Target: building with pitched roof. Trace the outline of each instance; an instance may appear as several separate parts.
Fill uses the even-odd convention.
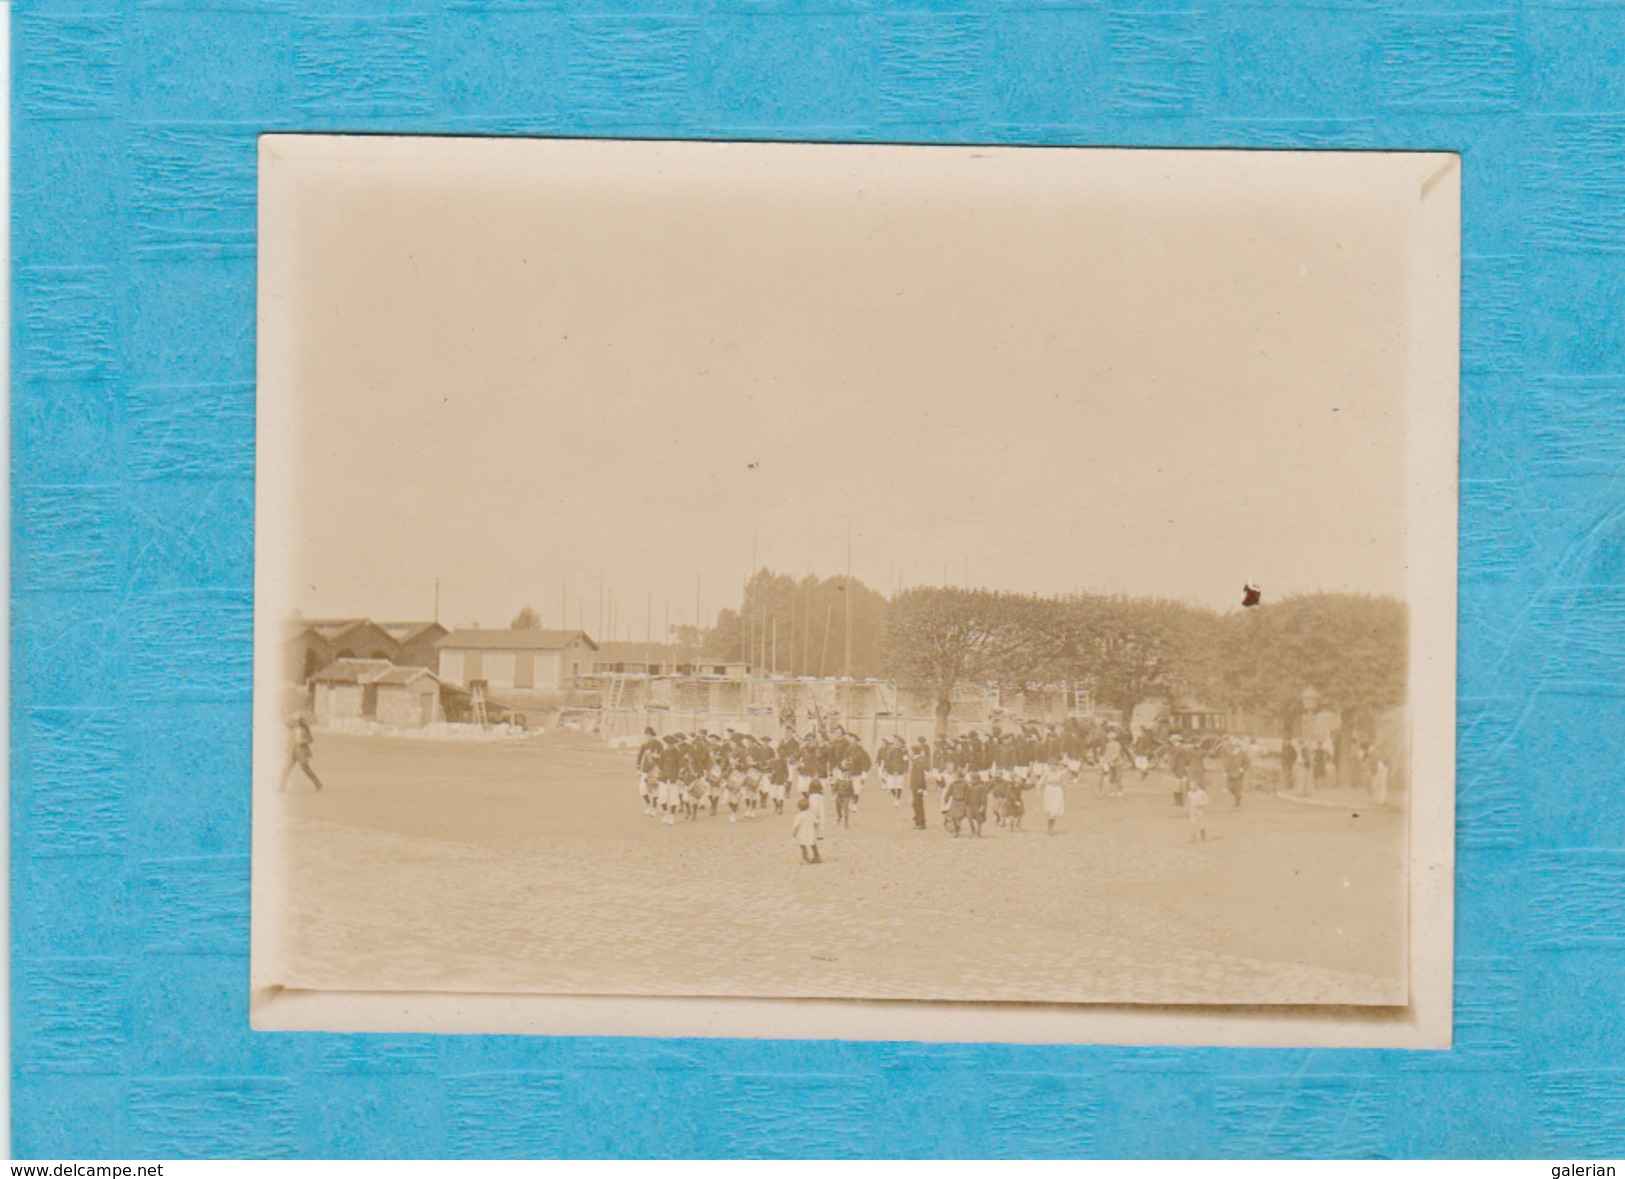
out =
[[[396,664],[422,667],[432,671],[438,667],[438,653],[433,645],[448,632],[446,628],[432,621],[378,623],[368,618],[297,619],[288,624],[285,642],[285,663],[288,682],[304,683],[315,673],[339,659],[384,659]]]
[[[449,633],[449,629],[435,621],[415,621],[411,622],[382,622],[377,624],[395,639],[398,648],[392,661],[398,665],[422,667],[433,671],[438,668],[439,654],[435,644]]]
[[[529,690],[562,691],[573,687],[577,677],[591,674],[598,645],[581,630],[467,628],[454,630],[434,643],[439,655],[438,674],[443,681],[469,690],[477,685],[495,691]]]
[[[434,672],[416,666],[398,666],[386,660],[339,658],[312,675],[309,681],[312,695],[311,708],[318,724],[330,726],[350,721],[370,721],[401,728],[422,727],[446,720],[446,688]]]
[[[369,659],[392,660],[398,649],[398,643],[387,631],[365,618],[297,620],[289,625],[285,643],[287,678],[292,682],[306,682],[317,672],[339,659]]]

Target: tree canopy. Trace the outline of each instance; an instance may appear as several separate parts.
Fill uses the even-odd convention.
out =
[[[841,577],[821,578],[810,575],[799,578],[762,568],[746,582],[740,609],[724,608],[704,637],[704,652],[710,658],[746,661],[793,675],[836,676],[848,672],[855,677],[880,676],[883,672],[880,649],[886,633],[887,599],[858,580]],[[851,615],[851,669],[845,669],[847,593],[852,594]]]
[[[970,683],[1026,688],[1070,684],[1086,687],[1098,701],[1130,718],[1137,704],[1155,697],[1258,712],[1287,724],[1302,705],[1306,691],[1324,706],[1339,708],[1359,727],[1404,700],[1407,659],[1407,615],[1403,604],[1391,598],[1326,593],[1289,597],[1268,605],[1223,615],[1173,600],[1079,594],[1058,598],[922,587],[894,598],[885,651],[887,673],[904,686],[932,692],[940,713],[953,690]]]
[[[1301,708],[1307,690],[1324,706],[1337,708],[1359,725],[1404,701],[1408,666],[1408,615],[1403,603],[1391,598],[1348,594],[1317,593],[1289,597],[1226,619],[1216,647],[1222,661],[1225,703],[1287,719]]]
[[[1340,710],[1359,728],[1405,699],[1408,629],[1406,606],[1393,598],[1333,593],[1295,595],[1223,614],[1167,599],[1090,593],[1054,597],[949,587],[913,587],[888,599],[854,579],[789,576],[763,568],[745,583],[741,608],[721,610],[715,626],[696,634],[709,658],[748,661],[792,675],[884,677],[932,699],[939,717],[946,719],[955,693],[971,685],[1028,689],[1072,684],[1086,688],[1103,704],[1131,717],[1136,704],[1157,697],[1252,712],[1288,726],[1307,697]],[[852,595],[852,659],[844,669],[847,593]]]
[[[1042,661],[1042,649],[1049,640],[1043,621],[1044,601],[1038,598],[989,591],[940,587],[918,587],[900,592],[892,600],[883,652],[884,667],[899,686],[930,695],[940,727],[948,720],[955,693],[968,684],[1024,680]]]

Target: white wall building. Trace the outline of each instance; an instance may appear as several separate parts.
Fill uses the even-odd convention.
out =
[[[439,652],[438,674],[444,681],[467,688],[479,683],[492,690],[562,690],[572,687],[575,677],[592,673],[597,644],[582,631],[485,629],[456,629],[434,644]]]

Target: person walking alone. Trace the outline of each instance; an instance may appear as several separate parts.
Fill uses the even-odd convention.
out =
[[[285,791],[292,771],[299,768],[319,793],[323,788],[323,784],[313,769],[313,735],[306,713],[301,710],[290,722],[290,760],[283,773],[280,789]]]
[[[825,814],[825,803],[824,784],[821,779],[814,777],[801,797],[803,801],[809,804],[808,808],[813,817],[814,828],[816,836],[821,837]]]
[[[796,816],[793,822],[792,835],[799,847],[803,865],[821,863],[821,858],[817,844],[818,840],[817,823],[812,812],[808,796],[804,794],[798,799]]]
[[[1186,793],[1186,803],[1191,829],[1190,842],[1205,841],[1207,832],[1205,822],[1206,811],[1209,803],[1209,796],[1202,782],[1198,780],[1192,782]]]
[[[1240,808],[1249,764],[1247,752],[1238,740],[1231,739],[1227,745],[1224,757],[1224,770],[1227,788],[1233,797],[1235,806]]]
[[[1043,771],[1041,804],[1046,820],[1048,835],[1056,834],[1056,823],[1065,813],[1064,779],[1066,775],[1062,765],[1053,763],[1046,766]]]
[[[844,827],[850,827],[850,816],[855,804],[855,796],[854,780],[844,774],[837,774],[833,782],[835,802],[835,822]]]

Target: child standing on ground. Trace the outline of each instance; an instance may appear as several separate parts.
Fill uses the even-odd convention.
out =
[[[768,796],[772,803],[775,814],[783,814],[790,778],[790,771],[788,763],[782,755],[775,755],[770,762],[767,774],[769,783]]]
[[[800,849],[803,864],[813,864],[820,863],[821,859],[817,845],[817,824],[811,809],[808,795],[804,794],[798,800],[798,810],[793,823],[792,834]]]
[[[819,777],[814,777],[801,797],[802,801],[809,803],[809,810],[813,817],[815,837],[820,836],[825,816],[825,799],[823,782]]]
[[[966,792],[966,815],[973,837],[980,838],[987,814],[990,783],[981,775],[973,775]]]
[[[1065,814],[1064,771],[1060,766],[1051,764],[1044,772],[1042,790],[1042,806],[1047,825],[1047,834],[1055,835],[1056,821]]]
[[[1210,797],[1200,780],[1192,782],[1187,791],[1186,801],[1191,827],[1190,841],[1206,840],[1205,816]]]
[[[1006,805],[1007,826],[1012,830],[1017,831],[1021,830],[1025,807],[1023,792],[1032,788],[1031,779],[1024,775],[1018,777],[1011,783],[1009,796]]]
[[[835,815],[837,823],[846,827],[850,827],[850,814],[856,803],[855,780],[841,773],[834,778]]]
[[[957,838],[968,813],[967,798],[970,787],[968,780],[962,773],[956,776],[945,792],[944,799],[947,818],[946,823],[953,836]]]

